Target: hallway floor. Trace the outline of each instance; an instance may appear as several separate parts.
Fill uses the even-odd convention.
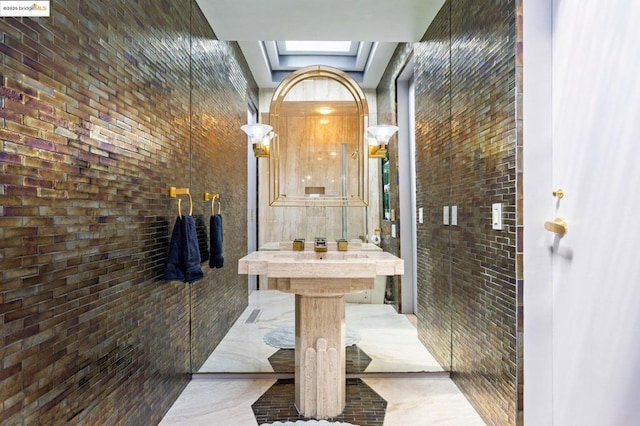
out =
[[[277,330],[290,329],[293,333],[294,323],[294,295],[274,290],[261,290],[250,293],[248,306],[209,358],[198,372],[283,372],[274,368],[273,357],[278,355],[278,349],[264,342],[266,336]],[[439,364],[418,340],[416,327],[407,316],[398,314],[391,305],[346,303],[345,315],[347,336],[352,331],[357,340],[356,345],[359,351],[370,358],[370,362],[362,369],[366,372],[430,372],[443,371]],[[293,367],[288,371],[293,372]]]
[[[388,402],[382,424],[386,426],[415,426],[430,425],[463,426],[480,426],[485,424],[449,378],[404,378],[400,379],[378,378],[367,378],[362,381]],[[275,379],[201,379],[194,378],[160,423],[161,426],[246,426],[259,425],[251,405],[262,396],[276,381]],[[363,422],[359,426],[368,426],[381,423]],[[343,422],[348,420],[336,420]]]
[[[398,314],[391,305],[346,303],[346,327],[348,337],[352,336],[356,343],[347,347],[347,373],[354,377],[347,380],[347,404],[342,415],[332,421],[363,426],[404,425],[434,425],[471,426],[484,424],[470,404],[449,378],[437,374],[433,376],[404,374],[430,372],[446,374],[431,355],[418,340],[416,327],[407,316]],[[264,425],[279,422],[300,420],[293,403],[294,381],[288,378],[270,378],[269,373],[286,373],[281,377],[292,376],[294,364],[293,350],[264,343],[276,332],[291,328],[294,323],[294,295],[274,291],[262,290],[251,293],[248,307],[202,367],[199,373],[232,373],[216,376],[209,374],[196,375],[162,421],[160,425]],[[391,377],[370,377],[366,373],[392,373]],[[357,379],[359,373],[365,373],[362,377]]]

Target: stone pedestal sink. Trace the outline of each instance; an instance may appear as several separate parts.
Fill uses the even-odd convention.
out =
[[[340,415],[345,407],[345,315],[344,294],[373,289],[376,275],[403,275],[403,260],[386,252],[362,251],[357,250],[340,252],[331,250],[326,252],[280,250],[276,251],[256,251],[239,260],[238,269],[240,274],[260,275],[268,277],[268,288],[295,294],[295,405],[302,416],[311,418],[327,419]]]

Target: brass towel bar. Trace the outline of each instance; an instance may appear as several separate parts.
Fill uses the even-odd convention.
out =
[[[170,196],[175,198],[179,195],[187,195],[189,199],[189,215],[192,216],[193,206],[193,202],[188,188],[182,188],[170,187],[168,192]],[[179,217],[182,218],[181,205],[182,200],[178,197],[178,204],[177,208]]]
[[[203,194],[203,197],[206,202],[207,201],[211,200],[212,201],[211,206],[211,214],[214,215],[215,213],[214,209],[215,201],[218,200],[218,214],[221,214],[221,205],[220,196],[218,193],[212,194],[207,192]]]

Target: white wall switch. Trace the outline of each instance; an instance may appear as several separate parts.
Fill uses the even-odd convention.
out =
[[[500,203],[495,203],[493,204],[492,205],[492,228],[495,230],[502,230],[503,228],[502,209],[502,204]]]
[[[451,225],[453,226],[457,226],[458,224],[458,209],[457,205],[453,205],[455,206],[451,206]]]
[[[396,238],[397,237],[396,234],[396,224],[391,224],[391,234],[392,238]]]
[[[444,206],[443,209],[443,223],[444,225],[448,225],[450,224],[449,211],[449,206]]]
[[[419,208],[418,211],[418,222],[421,224],[423,224],[424,219],[423,214],[423,208]]]

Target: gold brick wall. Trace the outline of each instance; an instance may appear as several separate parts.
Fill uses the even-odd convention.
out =
[[[419,337],[444,368],[451,369],[453,379],[489,425],[516,425],[522,405],[522,311],[521,289],[524,282],[521,272],[522,232],[522,162],[521,79],[522,75],[517,13],[520,1],[497,1],[448,0],[444,5],[420,42],[399,47],[378,89],[378,117],[386,122],[396,122],[395,81],[408,57],[407,49],[411,48],[415,64],[416,110],[416,206],[424,208],[424,224],[418,224],[418,298],[417,309]],[[493,230],[491,226],[491,207],[492,203],[502,203],[504,211],[504,231]],[[443,226],[443,206],[458,205],[458,226]],[[397,208],[397,188],[392,185],[391,208]],[[392,163],[390,180],[395,185],[398,167]]]
[[[238,128],[246,121],[247,102],[258,94],[235,45],[217,41],[193,0],[89,1],[53,1],[51,18],[0,18],[0,242],[1,396],[0,424],[152,424],[159,421],[186,384],[191,370],[199,365],[246,306],[247,281],[236,274],[235,261],[246,253],[246,138]],[[195,285],[162,280],[170,233],[176,216],[176,201],[164,193],[169,186],[190,188],[194,198],[194,217],[207,225],[211,207],[200,199],[202,192],[220,192],[225,222],[225,269],[211,270],[203,263],[205,278]]]

